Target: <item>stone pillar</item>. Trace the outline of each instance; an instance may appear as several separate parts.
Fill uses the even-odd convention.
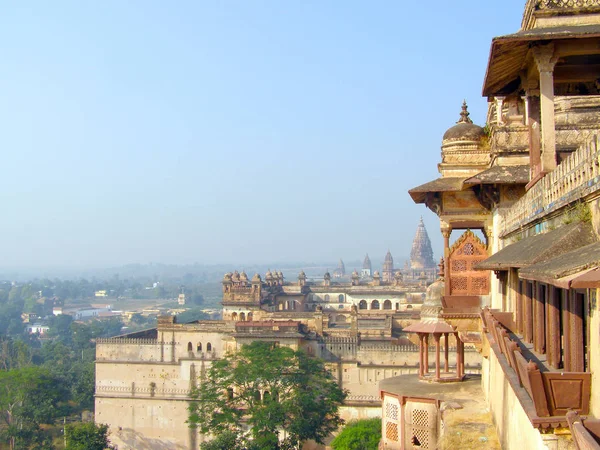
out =
[[[568,291],[569,299],[569,313],[570,349],[570,357],[571,361],[570,366],[570,371],[577,372],[584,372],[584,347],[583,320],[583,295],[578,294],[574,291]]]
[[[549,286],[548,297],[546,304],[546,321],[547,323],[546,338],[548,361],[551,366],[558,369],[560,364],[561,357],[560,314],[559,293],[558,289],[553,286]]]
[[[533,343],[533,319],[532,296],[532,284],[529,282],[525,282],[525,295],[524,322],[524,338],[525,342],[529,343]]]
[[[529,120],[528,103],[528,97],[526,96],[521,96],[521,100],[523,101],[524,107],[524,124],[527,125]]]
[[[457,361],[457,375],[459,379],[463,379],[462,378],[464,374],[464,352],[462,346],[462,341],[460,340],[458,332],[455,332],[456,343]]]
[[[541,167],[543,172],[550,172],[556,168],[555,116],[554,109],[554,83],[553,72],[557,59],[554,53],[554,44],[551,43],[546,45],[533,47],[532,52],[539,73],[540,91],[541,144]]]
[[[428,334],[424,334],[424,374],[427,375],[428,373],[428,354],[429,340],[429,336]]]
[[[436,369],[436,379],[440,380],[440,341],[441,333],[434,333],[434,337],[436,349],[435,361]]]
[[[570,325],[571,327],[570,312],[569,310],[571,301],[570,300],[571,293],[567,290],[562,290],[562,300],[561,302],[563,318],[563,367],[564,371],[572,371],[571,366],[571,349],[572,351]]]
[[[419,376],[422,378],[424,375],[424,335],[419,333],[418,335],[419,341]]]
[[[542,283],[535,282],[534,287],[535,294],[534,307],[534,350],[540,353],[545,353],[545,322],[544,318],[545,306],[545,296],[546,292],[545,287]]]
[[[451,283],[450,279],[449,262],[449,256],[450,248],[449,241],[452,230],[451,226],[446,228],[442,228],[441,230],[444,240],[444,276],[446,281],[444,284],[444,295],[449,296],[450,294],[450,289]]]
[[[449,373],[449,333],[444,333],[445,351],[445,364],[444,369],[445,373]]]
[[[503,104],[505,97],[495,97],[496,105],[496,121],[499,126],[503,124],[502,112]]]

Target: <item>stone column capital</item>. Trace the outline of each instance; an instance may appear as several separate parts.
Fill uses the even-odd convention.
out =
[[[540,73],[544,72],[548,73],[552,73],[558,58],[554,53],[554,45],[555,44],[551,43],[543,46],[534,46],[532,49],[532,53],[538,69]]]

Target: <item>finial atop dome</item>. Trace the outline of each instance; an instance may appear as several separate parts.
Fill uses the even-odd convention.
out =
[[[460,114],[460,118],[457,123],[467,123],[472,124],[473,122],[469,117],[470,113],[468,111],[468,107],[466,101],[467,100],[464,100],[462,105],[462,109]]]

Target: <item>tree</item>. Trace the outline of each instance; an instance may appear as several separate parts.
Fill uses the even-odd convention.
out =
[[[350,422],[331,443],[333,450],[377,450],[379,442],[381,438],[381,418],[373,418]]]
[[[39,425],[52,423],[55,417],[62,413],[59,403],[65,395],[62,388],[57,380],[51,376],[49,372],[39,367],[25,367],[27,368],[0,371],[0,425],[0,439],[10,443],[10,449],[23,447],[27,448],[33,445],[40,449],[44,442],[44,436],[40,429]]]
[[[250,444],[241,448],[277,449],[298,447],[302,442],[312,439],[321,444],[327,435],[338,428],[343,422],[337,410],[347,395],[337,384],[321,360],[310,357],[303,352],[265,342],[256,342],[244,346],[236,353],[227,355],[222,359],[214,362],[200,382],[200,386],[192,390],[193,401],[190,406],[189,422],[191,427],[198,427],[202,433],[210,433],[219,438],[221,434],[233,433],[240,438],[244,437],[244,426],[250,427]],[[284,442],[279,442],[280,430],[285,430],[287,436]]]
[[[108,425],[102,424],[96,424],[92,422],[82,423],[67,424],[65,428],[66,444],[65,450],[95,450],[114,449],[108,438]]]

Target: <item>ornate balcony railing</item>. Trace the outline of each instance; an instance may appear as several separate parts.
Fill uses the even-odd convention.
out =
[[[600,190],[600,136],[596,133],[583,145],[571,154],[552,172],[548,174],[536,184],[504,214],[503,230],[500,234],[504,236],[530,223],[540,220],[544,217],[576,201],[584,198],[594,192]]]

